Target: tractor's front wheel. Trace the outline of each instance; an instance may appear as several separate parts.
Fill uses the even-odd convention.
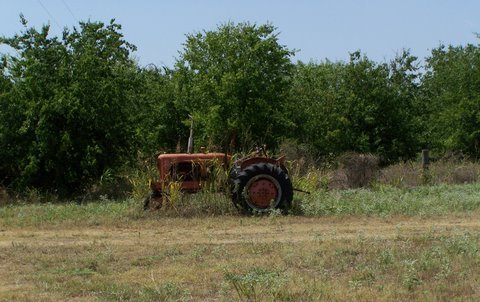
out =
[[[161,208],[163,204],[163,197],[161,192],[155,191],[148,196],[144,199],[143,206],[144,210],[157,210]]]
[[[238,174],[234,180],[234,184],[232,198],[235,204],[240,206],[245,210],[251,213],[256,212],[264,213],[274,209],[287,210],[290,208],[293,197],[293,188],[288,174],[279,167],[269,163],[254,164],[240,172]]]

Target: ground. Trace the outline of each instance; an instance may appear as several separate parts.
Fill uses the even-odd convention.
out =
[[[480,298],[479,246],[480,214],[463,214],[421,217],[394,216],[380,217],[358,216],[300,217],[275,215],[263,217],[230,216],[207,218],[184,218],[144,219],[129,222],[94,225],[57,224],[36,226],[12,226],[0,228],[0,300],[76,300],[80,301],[101,300],[215,300],[226,301],[234,299],[247,301],[262,300],[366,300],[451,300],[475,300]]]

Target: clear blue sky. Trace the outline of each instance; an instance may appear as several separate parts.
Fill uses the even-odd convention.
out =
[[[0,0],[0,35],[10,37],[22,29],[18,16],[22,12],[33,27],[50,22],[53,34],[59,34],[64,26],[71,27],[81,21],[90,20],[107,22],[114,17],[122,26],[126,40],[136,45],[139,50],[134,54],[142,65],[150,64],[172,66],[185,39],[185,34],[204,30],[213,30],[220,24],[230,21],[237,22],[247,21],[258,24],[269,22],[278,28],[280,42],[289,48],[300,50],[294,59],[305,61],[320,61],[326,58],[333,60],[348,60],[348,53],[360,49],[372,59],[379,61],[389,60],[404,48],[409,48],[413,54],[422,59],[441,43],[457,45],[471,43],[478,44],[475,33],[480,31],[480,1],[476,0],[320,0],[255,0],[217,1],[211,0],[174,0],[168,1],[138,0],[134,1],[116,0]]]

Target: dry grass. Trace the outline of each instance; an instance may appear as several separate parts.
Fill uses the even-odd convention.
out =
[[[375,179],[377,175],[379,168],[379,161],[378,157],[372,154],[361,154],[351,152],[343,154],[338,160],[340,164],[340,171],[342,171],[345,176],[346,188],[357,188],[366,187],[370,185]]]
[[[0,281],[0,300],[51,301],[66,300],[89,301],[199,301],[206,300],[229,301],[374,301],[409,300],[425,301],[478,300],[480,296],[479,278],[480,250],[480,226],[478,213],[425,218],[391,217],[387,219],[362,216],[311,218],[270,216],[266,217],[226,217],[195,219],[166,218],[162,220],[147,219],[120,225],[101,225],[96,227],[64,225],[2,229],[0,233]]]
[[[330,166],[320,169],[313,166],[304,166],[302,161],[295,161],[291,163],[291,172],[292,178],[301,188],[307,188],[312,191],[319,189],[340,190],[359,188],[370,188],[379,186],[390,186],[400,188],[411,188],[429,185],[435,185],[448,184],[452,185],[477,183],[480,176],[480,163],[468,161],[448,160],[440,160],[432,163],[427,171],[423,170],[420,162],[405,162],[381,168],[378,165],[379,162],[377,157],[371,154],[346,153],[338,158],[338,168],[334,169]]]
[[[0,195],[6,205],[0,206],[0,300],[37,301],[75,300],[80,301],[303,301],[473,301],[480,300],[480,200],[479,196],[480,184],[476,183],[480,165],[471,163],[433,163],[430,170],[429,186],[418,186],[425,181],[417,164],[405,164],[387,167],[368,190],[329,190],[334,172],[309,168],[293,178],[296,186],[314,192],[310,195],[296,194],[292,216],[282,216],[275,212],[268,216],[256,217],[239,216],[226,195],[206,192],[193,195],[172,196],[167,208],[159,212],[143,212],[139,198],[114,203],[106,198],[94,203],[62,203],[30,204],[17,201],[11,202],[6,194]],[[38,196],[32,191],[29,198],[34,201]],[[462,185],[447,185],[443,183],[462,183]]]
[[[380,175],[376,181],[380,184],[389,185],[397,187],[407,188],[421,186],[425,184],[431,185],[446,184],[464,184],[477,182],[480,174],[480,163],[464,161],[463,162],[453,161],[438,161],[431,164],[428,171],[426,173],[423,171],[420,163],[412,163],[412,162],[396,164],[382,169]]]

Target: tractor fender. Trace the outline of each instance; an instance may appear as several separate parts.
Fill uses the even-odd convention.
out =
[[[288,174],[288,172],[287,168],[283,164],[285,157],[281,157],[277,159],[262,157],[252,157],[245,160],[240,163],[240,170],[242,171],[251,166],[255,164],[264,163],[268,163],[281,168],[281,170]]]

